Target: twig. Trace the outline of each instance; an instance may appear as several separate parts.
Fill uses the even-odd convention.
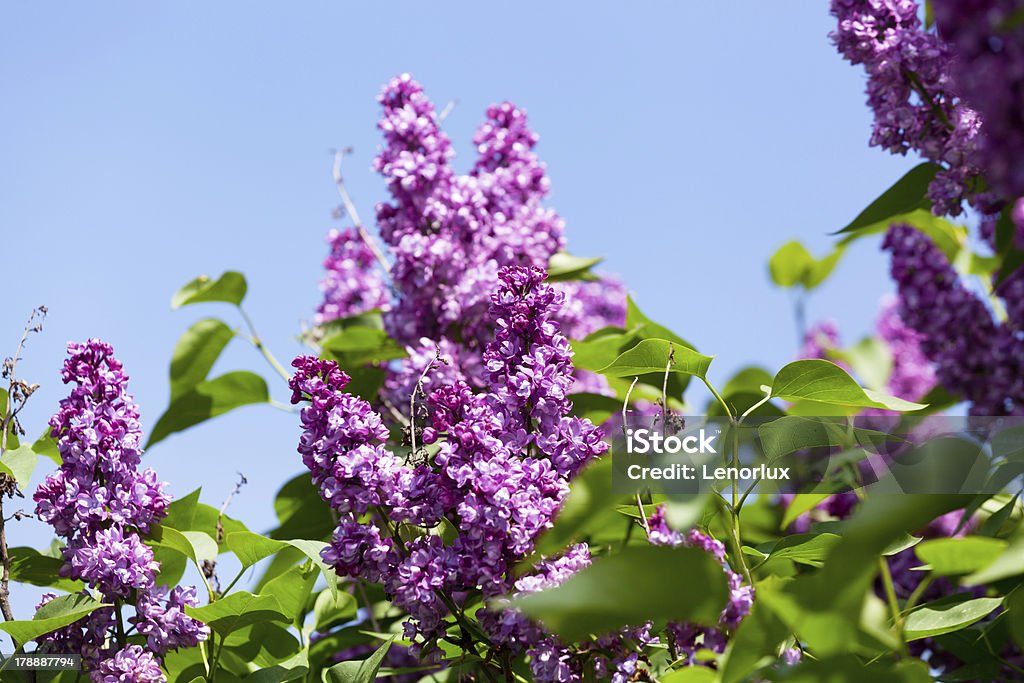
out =
[[[341,172],[341,165],[344,155],[351,152],[350,148],[335,150],[332,172],[333,179],[338,192],[341,197],[346,213],[350,216],[360,237],[371,251],[386,273],[390,273],[390,265],[376,241],[367,231],[359,217],[358,213],[344,183]]]
[[[444,122],[447,117],[451,114],[457,104],[458,100],[450,100],[438,115],[437,120],[439,124]]]
[[[241,490],[248,482],[244,474],[238,472],[238,480],[234,488],[228,495],[223,502],[218,512],[216,527],[216,542],[218,546],[223,542],[224,536],[223,518],[227,509],[235,496],[239,494]],[[220,589],[220,583],[216,573],[217,562],[215,558],[214,560],[204,560],[201,569],[204,578],[208,579],[211,594],[223,595]],[[228,591],[234,584],[234,580],[228,588]]]
[[[662,391],[662,408],[661,412],[662,432],[664,436],[668,429],[667,414],[668,416],[667,395],[667,386],[671,368],[674,363],[674,345],[669,341],[669,354],[664,373]]]
[[[437,363],[447,363],[441,356],[440,346],[435,346],[435,354],[422,371],[410,396],[410,405],[409,426],[411,450],[409,455],[414,458],[417,450],[416,441],[416,400],[417,394],[422,394],[423,390],[422,386],[427,374],[435,367]]]
[[[18,423],[17,416],[39,385],[30,385],[16,377],[16,369],[29,335],[42,330],[42,321],[48,312],[46,306],[40,306],[32,311],[25,326],[14,356],[4,359],[2,376],[8,380],[8,394],[2,421],[0,421],[0,457],[7,452],[9,432],[13,429],[23,436],[25,432]],[[12,496],[18,491],[16,482],[8,475],[1,475],[0,480],[0,562],[2,569],[0,576],[0,611],[5,621],[12,621],[14,617],[10,602],[10,559],[6,535],[6,521],[3,515],[3,497]],[[16,639],[11,638],[16,649],[19,645]]]

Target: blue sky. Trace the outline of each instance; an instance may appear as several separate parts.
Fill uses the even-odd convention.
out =
[[[100,336],[114,345],[129,373],[148,428],[168,404],[168,363],[177,338],[195,319],[233,312],[213,306],[169,310],[171,292],[197,274],[239,269],[249,278],[248,308],[267,344],[285,361],[300,350],[293,336],[316,306],[324,239],[338,201],[330,177],[331,147],[351,146],[346,180],[365,219],[385,192],[369,167],[378,144],[376,93],[390,75],[410,71],[438,104],[458,102],[446,123],[464,169],[471,158],[470,138],[488,104],[507,99],[527,108],[554,185],[551,203],[565,219],[571,252],[607,256],[604,269],[622,274],[643,310],[717,357],[711,377],[720,382],[749,361],[777,367],[791,358],[796,345],[790,297],[770,286],[765,265],[774,248],[795,237],[823,255],[834,232],[915,162],[867,147],[870,125],[861,71],[842,62],[826,38],[832,24],[825,3],[769,3],[748,0],[725,3],[586,3],[519,2],[508,4],[182,2],[77,4],[7,3],[0,8],[0,183],[5,287],[0,302],[0,355],[10,354],[32,306],[50,306],[45,333],[32,339],[20,374],[42,386],[24,415],[29,432],[39,433],[64,392],[58,376],[66,340]],[[203,485],[203,501],[219,506],[241,470],[250,481],[229,511],[259,531],[273,525],[272,497],[281,482],[302,469],[294,447],[300,430],[293,415],[255,406],[167,439],[145,457],[179,496]],[[876,240],[857,244],[809,304],[808,318],[835,317],[850,341],[871,328],[879,297],[891,288]],[[243,368],[264,371],[278,400],[288,393],[257,354],[240,343],[226,353],[214,372]],[[11,532],[13,544],[47,545],[49,529],[24,521]],[[24,615],[30,596],[22,590],[16,600]]]

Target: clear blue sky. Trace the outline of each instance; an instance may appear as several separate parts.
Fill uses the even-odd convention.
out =
[[[0,305],[0,356],[11,353],[29,309],[42,302],[50,307],[45,333],[32,339],[21,374],[42,386],[24,417],[30,433],[39,433],[65,391],[58,378],[66,341],[98,336],[112,343],[127,368],[147,428],[168,404],[168,362],[178,335],[197,319],[232,311],[212,306],[169,310],[170,293],[197,274],[239,269],[250,279],[248,306],[265,340],[283,360],[300,351],[293,336],[316,305],[325,237],[337,199],[330,177],[330,147],[352,146],[347,181],[365,218],[383,195],[383,184],[368,168],[378,144],[375,95],[390,75],[409,70],[438,104],[459,102],[446,123],[465,169],[471,156],[470,138],[488,103],[509,99],[527,108],[553,181],[552,204],[567,221],[570,250],[580,255],[607,255],[606,269],[622,274],[644,310],[717,357],[712,378],[721,381],[747,361],[776,367],[793,357],[795,343],[790,298],[769,284],[765,263],[775,247],[796,236],[821,255],[834,232],[915,162],[866,147],[870,125],[861,72],[841,61],[826,38],[832,24],[825,3],[747,1],[724,3],[550,3],[348,3],[5,3],[0,9],[0,176],[4,285]],[[250,481],[230,510],[257,531],[273,525],[272,497],[283,480],[300,471],[297,419],[267,407],[253,406],[159,443],[145,458],[179,496],[204,485],[203,501],[219,506],[241,470]],[[880,294],[891,289],[876,241],[857,245],[809,305],[809,318],[836,317],[850,341],[870,328]],[[265,371],[277,399],[288,393],[255,353],[240,344],[225,355],[214,372],[243,368]],[[24,521],[12,531],[13,544],[48,544],[49,528]],[[24,615],[29,595],[20,591],[17,605]]]

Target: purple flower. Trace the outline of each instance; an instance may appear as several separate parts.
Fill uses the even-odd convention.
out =
[[[140,645],[129,645],[101,663],[97,670],[92,672],[91,677],[94,683],[162,683],[166,680],[158,660],[152,652],[143,650]]]
[[[943,167],[928,190],[936,214],[959,215],[962,201],[969,194],[979,170],[970,162],[981,125],[978,115],[960,102],[953,90],[949,74],[953,55],[949,46],[938,36],[925,30],[920,20],[918,3],[909,0],[832,0],[831,11],[837,19],[837,26],[830,36],[841,54],[854,65],[863,65],[868,77],[868,103],[875,116],[871,144],[902,155],[912,150]]]
[[[324,299],[318,308],[315,320],[317,325],[367,312],[374,309],[385,307],[388,301],[388,294],[381,271],[376,266],[374,256],[369,247],[353,228],[339,232],[333,229],[327,237],[331,252],[324,262],[326,273],[320,284]]]
[[[971,402],[971,415],[1010,415],[1024,413],[1024,342],[1006,325],[997,323],[984,303],[961,283],[957,274],[940,250],[922,233],[907,225],[896,225],[889,229],[882,247],[892,253],[891,272],[900,293],[899,313],[905,324],[919,334],[920,348],[933,364],[938,381],[951,392]]]
[[[824,320],[813,325],[805,332],[803,344],[799,352],[799,359],[829,359],[829,354],[839,349],[840,345],[840,337],[837,323],[832,320]]]
[[[687,658],[691,665],[700,663],[693,657],[698,649],[705,648],[719,653],[724,652],[727,642],[725,634],[738,626],[751,610],[754,598],[754,588],[750,585],[744,585],[741,575],[731,570],[727,562],[724,544],[706,533],[692,528],[684,534],[674,530],[667,524],[664,505],[658,505],[646,522],[649,542],[654,545],[674,547],[683,546],[698,548],[711,555],[721,564],[727,577],[730,593],[729,601],[720,615],[718,628],[705,627],[682,623],[671,623],[666,627],[671,639],[670,646],[677,656]]]
[[[166,515],[169,500],[153,470],[138,471],[142,453],[137,409],[126,389],[128,378],[109,345],[94,339],[82,344],[70,343],[63,371],[63,382],[76,384],[50,422],[62,457],[62,466],[39,487],[34,495],[37,517],[53,526],[56,534],[64,539],[62,576],[83,581],[107,602],[135,603],[135,619],[141,633],[150,636],[150,652],[133,645],[116,652],[110,652],[116,608],[103,608],[42,640],[42,649],[72,651],[81,654],[95,681],[164,681],[159,665],[161,656],[171,649],[194,646],[207,637],[207,627],[183,614],[183,604],[194,604],[194,588],[177,588],[164,600],[165,589],[154,586],[159,567],[150,548],[144,544],[141,536]]]
[[[876,322],[877,335],[889,346],[892,357],[892,369],[887,384],[888,393],[907,400],[915,401],[923,397],[936,383],[935,371],[922,349],[923,335],[906,324],[900,314],[900,299],[894,295],[883,299],[882,307]]]
[[[972,0],[968,2],[934,2],[935,20],[942,37],[949,42],[955,54],[950,70],[955,90],[984,120],[983,134],[979,139],[974,157],[990,186],[1005,201],[1024,195],[1024,170],[1019,162],[1024,154],[1024,25],[1014,19],[1021,6],[1016,0]]]

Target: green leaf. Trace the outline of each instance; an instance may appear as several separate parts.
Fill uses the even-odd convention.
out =
[[[882,550],[881,555],[888,557],[893,556],[903,551],[916,545],[921,542],[922,537],[912,535],[908,533],[904,533],[902,537],[898,538],[889,544]]]
[[[275,539],[295,538],[320,539],[327,538],[334,530],[334,524],[330,510],[313,485],[308,470],[294,477],[282,486],[274,501],[274,509],[280,526],[269,534]]]
[[[790,241],[778,249],[769,260],[769,272],[773,282],[778,286],[788,288],[799,286],[809,291],[815,289],[828,278],[843,255],[844,249],[840,246],[822,259],[817,259],[798,241]]]
[[[923,405],[864,389],[840,367],[829,361],[817,359],[795,361],[783,367],[775,376],[772,386],[772,396],[786,400],[795,401],[807,400],[825,404],[904,411],[922,409]]]
[[[206,624],[219,635],[225,636],[233,631],[249,625],[265,621],[290,622],[289,618],[276,598],[268,595],[254,595],[246,591],[235,591],[217,601],[201,607],[185,607],[186,614]]]
[[[662,676],[658,680],[662,683],[714,683],[718,680],[714,670],[704,666],[688,666],[683,668],[673,670]]]
[[[985,567],[963,579],[962,583],[969,585],[982,585],[1007,578],[1024,574],[1024,535],[1019,535],[1012,539],[1001,555]]]
[[[1007,596],[1005,603],[1007,611],[1008,624],[1011,635],[1018,647],[1024,648],[1024,589],[1019,587]]]
[[[939,575],[955,575],[968,574],[979,570],[991,564],[1007,547],[1007,542],[996,539],[976,536],[957,538],[941,538],[925,541],[916,546],[915,552],[922,561],[929,565],[932,572]]]
[[[895,221],[900,215],[919,209],[930,209],[930,202],[927,197],[927,189],[940,167],[931,163],[922,163],[909,171],[867,207],[852,221],[838,232],[838,234],[847,233],[868,229],[880,223],[888,224]]]
[[[849,234],[841,240],[840,245],[844,246],[864,236],[885,232],[890,225],[897,223],[906,224],[916,229],[928,237],[945,256],[950,263],[960,266],[961,251],[967,243],[967,231],[965,227],[954,224],[947,220],[936,216],[928,209],[918,209],[907,213],[894,216],[888,221],[881,222]]]
[[[9,549],[10,567],[10,577],[12,581],[43,587],[53,587],[70,593],[79,591],[85,586],[81,581],[65,579],[59,576],[59,572],[64,563],[62,559],[43,554],[34,548],[26,547],[14,547]]]
[[[277,598],[285,614],[289,615],[293,623],[301,627],[306,608],[319,572],[318,569],[306,562],[299,566],[292,567],[286,572],[268,581],[259,591],[259,595],[270,595]]]
[[[7,447],[9,449],[17,449],[20,445],[17,430],[13,422],[8,426]],[[6,389],[0,388],[0,415],[6,415],[7,411],[8,397],[8,393]]]
[[[627,331],[618,328],[608,327],[590,334],[583,340],[571,340],[574,367],[586,370],[597,371],[611,363],[626,348],[637,339],[640,327]]]
[[[22,644],[70,624],[102,607],[108,606],[108,603],[102,603],[89,596],[78,594],[71,594],[57,597],[40,607],[32,620],[0,622],[0,629]]]
[[[667,328],[653,321],[642,312],[631,297],[627,297],[626,329],[640,328],[642,338],[665,339],[689,348],[694,348],[691,344],[681,337]]]
[[[308,657],[304,649],[283,661],[260,667],[243,680],[247,683],[283,683],[300,679],[304,680],[309,671]]]
[[[52,435],[52,431],[49,427],[44,430],[42,435],[32,444],[32,450],[39,455],[48,458],[58,465],[62,465],[62,458],[59,452],[56,440]]]
[[[216,559],[218,554],[218,547],[216,541],[210,536],[200,531],[182,531],[162,525],[157,525],[152,528],[149,537],[149,544],[155,547],[165,547],[173,550],[192,560],[197,567],[201,569],[204,561],[212,561]]]
[[[215,319],[204,319],[193,324],[181,337],[177,343],[173,352],[170,370],[171,402],[204,380],[223,350],[235,335],[234,331],[222,321]]]
[[[847,349],[830,353],[829,355],[846,362],[868,387],[878,390],[884,389],[888,383],[893,364],[893,356],[889,345],[874,337],[867,337]]]
[[[316,631],[325,632],[337,624],[350,620],[356,615],[358,606],[354,597],[350,593],[342,592],[333,597],[329,591],[320,591],[314,603],[314,626]]]
[[[866,649],[858,645],[865,630],[862,621],[866,597],[870,593],[878,567],[878,557],[885,548],[909,531],[919,529],[938,516],[967,504],[969,497],[937,495],[884,495],[867,498],[842,528],[839,541],[828,554],[823,568],[816,572],[800,575],[782,590],[758,595],[758,601],[764,600],[786,625],[819,656],[824,657],[853,650],[862,652]]]
[[[28,445],[22,444],[17,448],[7,450],[0,459],[0,470],[14,478],[19,488],[25,490],[28,486],[38,460],[38,454]]]
[[[239,305],[245,297],[247,286],[244,276],[240,273],[232,271],[226,271],[217,280],[213,280],[208,276],[202,275],[189,282],[174,294],[171,301],[171,308],[176,309],[186,305],[204,302],[225,302]]]
[[[805,288],[809,291],[815,289],[823,283],[831,274],[846,250],[840,245],[824,258],[815,260],[809,271],[805,275],[803,283]]]
[[[567,396],[572,403],[572,415],[583,419],[587,419],[596,424],[600,424],[607,420],[610,416],[620,411],[622,407],[622,401],[612,397],[593,393],[577,393]]]
[[[161,523],[165,526],[180,530],[181,531],[194,530],[193,526],[199,502],[199,497],[201,492],[201,488],[193,491],[184,497],[175,500],[167,507],[167,514]]]
[[[396,342],[383,329],[359,326],[352,326],[337,334],[327,338],[321,344],[324,356],[336,361],[344,369],[365,365],[371,363],[380,363],[408,356],[405,349]]]
[[[398,637],[396,633],[365,660],[342,662],[323,671],[322,676],[323,683],[374,683],[384,658],[394,641]]]
[[[591,258],[574,256],[565,252],[557,252],[551,256],[547,269],[548,281],[555,281],[585,279],[592,267],[604,259],[599,257]]]
[[[843,655],[819,660],[808,660],[802,663],[783,679],[788,683],[864,683],[868,681],[872,683],[933,683],[934,679],[930,674],[926,664],[918,660],[911,659],[895,663],[879,662],[868,665],[854,655]]]
[[[713,357],[703,355],[690,348],[662,339],[645,339],[632,348],[619,355],[612,363],[597,372],[614,377],[629,377],[651,373],[664,373],[672,355],[670,373],[694,376],[704,379]]]
[[[780,529],[785,529],[797,519],[800,515],[813,509],[832,494],[825,493],[823,494],[795,494],[792,499],[786,510],[780,525]]]
[[[228,534],[225,540],[229,549],[234,552],[244,568],[251,566],[262,559],[290,546],[300,551],[319,568],[333,595],[337,595],[338,587],[338,578],[334,570],[325,563],[321,556],[321,551],[327,546],[327,542],[301,539],[278,540],[265,537],[249,531],[243,531]]]
[[[905,621],[905,637],[908,642],[923,638],[936,636],[965,628],[984,618],[1002,604],[1003,598],[983,598],[967,599],[970,595],[960,594],[922,605],[910,612]]]
[[[644,546],[630,546],[618,553],[597,560],[556,587],[511,599],[510,606],[544,623],[546,627],[570,642],[595,634],[606,633],[627,625],[643,623],[648,620],[670,619],[714,626],[728,598],[728,589],[721,565],[709,554],[693,548],[675,548]],[[684,583],[678,577],[687,577]]]
[[[146,447],[150,448],[170,435],[245,405],[269,402],[269,393],[265,380],[260,376],[248,371],[234,371],[210,380],[202,381],[173,401],[154,427]]]
[[[823,566],[825,558],[840,540],[840,536],[830,533],[806,533],[785,536],[777,542],[770,552],[770,558],[775,559],[788,559],[795,562],[815,567]]]
[[[769,261],[769,272],[774,283],[779,286],[789,288],[803,283],[806,274],[812,266],[815,260],[800,241],[790,241],[778,249],[771,257]]]
[[[607,457],[589,464],[571,481],[569,494],[559,511],[552,527],[539,538],[536,554],[547,556],[556,555],[570,544],[590,537],[619,520],[615,510],[615,501],[622,497],[612,493],[612,459]]]

